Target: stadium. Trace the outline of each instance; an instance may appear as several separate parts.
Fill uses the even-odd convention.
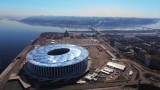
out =
[[[76,45],[66,44],[55,44],[51,45],[43,46],[35,48],[28,53],[26,57],[27,61],[25,65],[25,72],[32,77],[39,79],[47,80],[51,80],[55,81],[64,80],[66,81],[80,76],[84,74],[86,72],[88,63],[88,51],[84,48]]]

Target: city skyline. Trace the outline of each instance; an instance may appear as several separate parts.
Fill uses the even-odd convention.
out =
[[[160,4],[159,6],[160,0],[24,0],[1,0],[0,3],[0,16],[35,16],[39,15],[54,16],[89,16],[116,17],[136,17],[155,18],[160,18]]]

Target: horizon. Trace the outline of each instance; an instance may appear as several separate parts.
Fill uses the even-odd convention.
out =
[[[5,15],[2,16],[0,15],[1,18],[22,18],[35,17],[79,17],[84,18],[82,17],[94,18],[92,17],[99,18],[143,18],[148,19],[146,18],[151,19],[160,19],[160,17],[137,17],[123,16],[118,16],[120,17],[116,16],[64,16],[56,15],[58,16],[54,15],[40,15],[26,16],[13,16],[9,15],[3,16]]]
[[[24,1],[20,0],[1,0],[0,3],[0,16],[16,16],[20,17],[37,16],[69,16],[88,17],[122,17],[149,18],[160,18],[160,4],[159,6],[160,0],[84,0],[44,0],[46,1],[39,0],[38,2],[35,0],[28,0]]]

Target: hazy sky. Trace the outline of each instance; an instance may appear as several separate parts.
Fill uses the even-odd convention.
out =
[[[160,18],[160,0],[0,0],[0,16],[4,15],[17,16],[29,16],[42,15],[67,16],[98,16],[124,17],[156,17]]]

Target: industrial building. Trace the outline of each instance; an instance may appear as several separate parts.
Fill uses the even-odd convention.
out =
[[[107,65],[107,66],[115,68],[123,71],[124,70],[126,66],[124,65],[112,62],[108,62]]]
[[[53,45],[49,45],[35,48],[31,51],[28,53],[26,57],[27,61],[25,65],[25,72],[32,77],[39,79],[47,80],[51,80],[56,81],[62,80],[66,81],[70,79],[75,78],[85,73],[87,69],[88,61],[88,51],[84,48],[76,45],[66,44],[51,44]]]

